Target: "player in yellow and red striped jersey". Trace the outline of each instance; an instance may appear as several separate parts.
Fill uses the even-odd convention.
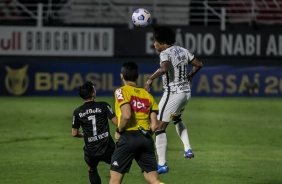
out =
[[[153,184],[157,184],[161,183],[158,176],[158,168],[155,153],[154,142],[151,135],[157,128],[157,122],[158,106],[151,94],[144,89],[137,86],[136,81],[139,75],[137,63],[132,62],[125,62],[122,66],[120,77],[124,84],[124,85],[115,91],[115,110],[118,120],[118,126],[116,136],[115,136],[118,140],[117,145],[112,157],[110,175],[111,173],[110,184],[121,183],[125,173],[129,172],[133,160],[134,158],[142,171],[147,182]]]

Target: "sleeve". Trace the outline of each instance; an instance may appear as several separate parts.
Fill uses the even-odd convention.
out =
[[[116,116],[114,111],[113,111],[111,106],[106,102],[105,101],[107,116],[109,120],[110,118],[110,120]]]
[[[195,56],[187,50],[188,63],[190,63],[194,60]]]
[[[73,113],[73,117],[72,128],[74,128],[79,129],[80,127],[80,125],[78,115],[76,112],[76,109]]]
[[[115,101],[118,105],[120,107],[126,103],[129,103],[129,100],[124,90],[122,89],[124,88],[120,88],[116,90],[115,93]]]
[[[168,53],[164,52],[161,52],[160,55],[160,64],[165,61],[169,61],[169,57]]]

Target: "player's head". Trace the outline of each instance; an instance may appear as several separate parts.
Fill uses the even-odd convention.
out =
[[[79,94],[81,98],[85,100],[90,99],[94,99],[96,96],[96,91],[94,86],[92,82],[88,81],[87,80],[84,84],[79,87]]]
[[[138,78],[139,77],[138,66],[135,62],[126,62],[122,64],[121,73],[121,79],[124,79],[126,81],[136,82],[136,81]]]
[[[173,29],[169,27],[165,26],[154,26],[154,30],[153,34],[154,40],[160,43],[161,44],[166,44],[171,45],[175,43],[176,39],[176,35]]]

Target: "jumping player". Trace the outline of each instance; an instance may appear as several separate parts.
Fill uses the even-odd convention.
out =
[[[191,92],[190,85],[191,85],[193,76],[200,70],[203,65],[197,58],[186,49],[176,45],[174,45],[175,41],[175,33],[171,28],[163,26],[156,26],[153,33],[155,50],[160,53],[160,67],[150,77],[145,84],[145,90],[150,91],[153,80],[161,76],[162,77],[164,92],[159,104],[159,112],[158,116],[159,124],[158,129],[155,133],[156,137],[156,147],[158,158],[158,170],[159,174],[167,173],[169,170],[166,161],[166,151],[167,145],[166,128],[171,120],[174,124],[177,132],[184,145],[184,157],[190,159],[194,157],[189,141],[187,129],[181,118],[181,116],[191,96]],[[189,64],[193,65],[191,72],[187,75],[187,69]]]

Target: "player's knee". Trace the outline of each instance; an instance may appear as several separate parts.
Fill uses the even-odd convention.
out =
[[[179,116],[175,116],[172,121],[174,124],[175,125],[182,121],[181,116],[180,114]]]
[[[97,168],[88,167],[88,171],[91,172],[97,172]]]

